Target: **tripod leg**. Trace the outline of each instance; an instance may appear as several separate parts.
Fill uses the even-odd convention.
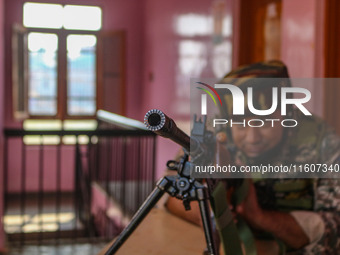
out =
[[[210,212],[207,199],[203,199],[198,201],[201,214],[204,231],[207,244],[208,251],[210,255],[218,255],[218,251],[216,247],[216,245],[214,241],[213,234],[212,225],[211,221]]]
[[[141,206],[138,210],[133,217],[131,221],[118,237],[111,247],[106,251],[105,255],[110,255],[115,253],[122,245],[126,240],[138,226],[142,221],[145,217],[156,204],[163,195],[164,194],[167,187],[170,182],[169,182],[165,177],[160,180],[155,188]]]

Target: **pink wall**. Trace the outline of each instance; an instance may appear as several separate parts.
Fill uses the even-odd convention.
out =
[[[147,111],[152,107],[161,107],[167,110],[168,115],[185,118],[188,116],[189,108],[184,111],[178,108],[174,103],[180,95],[177,94],[178,90],[186,91],[190,85],[190,78],[200,78],[198,77],[193,77],[189,75],[184,78],[183,88],[178,89],[179,63],[179,43],[184,40],[199,41],[201,36],[185,36],[179,35],[176,31],[176,23],[182,15],[200,15],[212,19],[212,7],[214,0],[191,0],[183,1],[179,0],[171,1],[146,0],[145,9],[145,40],[144,63],[144,72],[143,111]],[[207,50],[204,56],[207,60],[207,64],[200,74],[200,77],[211,78],[215,77],[211,69],[212,47],[212,38],[210,34],[204,42]],[[226,0],[224,14],[231,17],[232,1]]]
[[[12,78],[11,67],[12,67],[11,48],[12,24],[17,23],[22,24],[22,5],[24,1],[19,0],[13,1],[4,0],[5,4],[5,21],[4,25],[5,31],[5,59],[6,63],[5,68],[5,85],[6,83],[5,90],[5,110],[6,108],[5,115],[5,127],[21,127],[21,123],[15,122],[13,121],[12,116],[13,109],[12,106]]]
[[[282,7],[282,45],[281,52],[282,60],[288,65],[290,76],[294,78],[314,78],[323,76],[323,65],[324,61],[323,48],[323,28],[324,24],[323,19],[324,1],[314,0],[301,0],[297,1],[293,0],[284,0]],[[312,95],[312,99],[307,106],[312,112],[320,116],[322,115],[322,89],[321,84],[311,83],[305,88],[310,90]]]
[[[25,168],[22,168],[22,150],[17,148],[21,148],[21,141],[18,139],[10,139],[8,143],[8,149],[7,154],[12,159],[14,154],[16,158],[20,158],[20,160],[9,160],[8,165],[7,180],[7,189],[9,193],[15,193],[22,192],[22,183],[24,180],[25,190],[27,192],[39,192],[41,184],[43,192],[54,192],[58,189],[57,185],[58,171],[57,166],[58,154],[56,146],[46,146],[41,152],[39,146],[26,146]],[[60,173],[61,183],[60,190],[64,192],[70,192],[74,190],[74,183],[75,155],[75,147],[66,145],[61,147],[60,164]],[[23,180],[22,175],[25,171],[25,177]],[[40,171],[42,171],[42,180],[40,177]],[[44,160],[41,162],[40,154]],[[40,179],[42,182],[38,183]]]
[[[4,124],[4,118],[3,114],[4,110],[4,68],[5,64],[4,53],[4,0],[0,0],[0,183],[2,184],[3,182],[3,163],[2,165],[3,159],[3,134],[2,132]],[[4,250],[5,244],[5,237],[4,232],[2,227],[3,225],[3,217],[0,217],[0,251]],[[3,186],[4,185],[0,185],[0,215],[3,215]]]
[[[113,30],[122,29],[126,31],[126,52],[127,56],[126,63],[126,81],[127,85],[126,90],[127,99],[126,110],[127,108],[126,116],[132,118],[142,120],[140,113],[142,101],[141,95],[142,91],[142,75],[143,65],[142,60],[144,48],[144,39],[143,41],[144,27],[143,11],[144,9],[144,0],[127,0],[103,1],[107,5],[108,9],[103,13],[104,17],[104,22],[107,28]]]
[[[176,22],[180,16],[188,14],[197,15],[202,15],[212,19],[212,8],[213,0],[177,0],[171,1],[145,0],[145,39],[144,64],[144,71],[143,75],[144,83],[142,113],[142,117],[148,110],[156,108],[162,110],[177,123],[182,123],[181,128],[189,131],[189,121],[190,106],[189,104],[190,96],[184,97],[181,93],[185,94],[189,90],[190,82],[190,78],[199,78],[199,77],[188,75],[179,77],[179,44],[181,40],[199,41],[200,37],[180,36],[176,31]],[[163,138],[158,138],[158,145],[157,169],[159,177],[163,173],[167,160],[172,159],[180,147],[173,142]],[[211,44],[212,38],[208,36],[205,46],[209,49],[205,52],[205,59],[208,63],[201,72],[200,77],[210,78],[214,77],[211,68],[212,51],[209,47]],[[231,18],[232,1],[227,0],[225,3],[225,16],[229,15]],[[231,58],[225,61],[231,61]]]

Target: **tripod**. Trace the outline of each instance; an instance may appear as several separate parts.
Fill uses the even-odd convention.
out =
[[[190,178],[190,171],[194,168],[194,164],[188,160],[189,156],[186,153],[180,160],[179,162],[173,161],[168,161],[167,165],[170,170],[177,170],[177,175],[173,176],[165,176],[157,183],[154,189],[138,210],[127,227],[125,228],[105,254],[108,255],[114,254],[123,244],[128,238],[165,193],[182,200],[186,210],[190,210],[190,201],[198,201],[206,240],[208,253],[211,255],[217,255],[218,251],[213,236],[212,224],[210,216],[210,212],[208,204],[209,200],[209,195],[208,188],[198,181],[193,178]],[[177,128],[175,123],[163,113],[158,110],[150,110],[145,117],[145,123],[149,129],[162,136],[169,138],[184,147],[185,151],[190,151],[190,137]],[[194,132],[199,140],[199,135],[203,140],[205,133],[205,122],[195,121]],[[195,149],[199,149],[196,143],[194,145]]]
[[[176,197],[182,200],[186,210],[190,210],[190,201],[198,201],[207,245],[207,248],[210,255],[217,255],[217,249],[213,237],[212,225],[210,216],[210,212],[208,204],[209,198],[209,194],[206,186],[194,179],[190,178],[190,170],[192,167],[192,163],[188,161],[188,155],[186,154],[181,158],[180,162],[170,161],[168,163],[169,168],[173,170],[177,170],[178,174],[174,176],[165,176],[157,183],[155,188],[141,206],[133,217],[130,223],[121,233],[113,244],[104,255],[109,255],[113,254],[117,251],[133,232],[159,200],[163,196],[166,191],[171,197]]]

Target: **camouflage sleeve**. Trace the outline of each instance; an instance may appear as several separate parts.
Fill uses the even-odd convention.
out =
[[[321,178],[316,181],[315,204],[315,212],[323,219],[324,225],[324,231],[322,236],[318,242],[309,249],[305,249],[304,254],[326,255],[327,254],[340,254],[340,178]],[[320,147],[321,162],[330,165],[340,164],[340,139],[334,132],[328,131],[325,136]],[[340,172],[336,173],[340,176]]]
[[[317,255],[332,254],[340,254],[340,180],[320,179],[318,185],[316,201],[316,211],[322,219],[324,223],[324,229],[323,234],[319,241],[311,247],[306,247],[304,254],[313,254]]]

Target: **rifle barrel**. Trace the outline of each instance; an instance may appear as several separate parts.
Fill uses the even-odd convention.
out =
[[[190,136],[189,136],[180,129],[177,126],[175,122],[161,111],[157,109],[153,109],[149,111],[145,115],[144,119],[144,123],[148,129],[163,137],[171,139],[171,140],[180,145],[186,150],[189,152],[190,150]]]

